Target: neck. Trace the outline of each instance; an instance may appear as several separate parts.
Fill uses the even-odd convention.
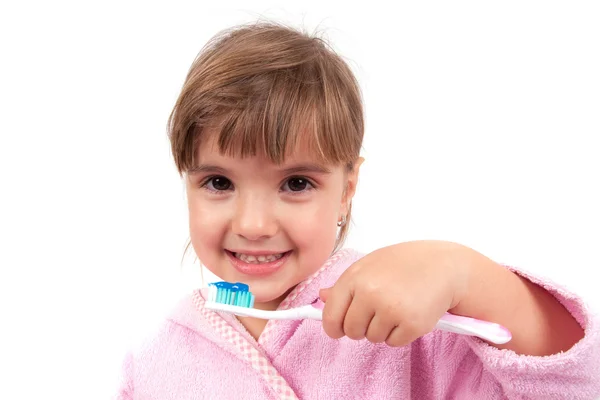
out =
[[[268,320],[249,317],[245,317],[237,316],[237,318],[240,322],[246,329],[254,339],[258,341],[258,339],[264,330]],[[278,298],[265,302],[254,303],[254,308],[264,310],[273,311],[277,309],[282,301],[286,298],[289,293],[293,288],[292,288]]]
[[[257,341],[264,330],[268,320],[259,319],[255,318],[237,316],[237,318],[255,340]]]

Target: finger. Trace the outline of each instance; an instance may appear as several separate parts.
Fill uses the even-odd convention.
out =
[[[385,341],[385,342],[388,346],[395,347],[400,347],[405,345],[406,344],[410,342],[406,340],[406,336],[404,331],[398,326],[395,326],[388,336]]]
[[[322,302],[326,302],[328,297],[331,290],[331,288],[324,288],[319,291],[319,298],[320,298]]]
[[[370,302],[362,301],[360,298],[354,297],[345,316],[343,326],[344,334],[351,339],[359,340],[364,338],[370,323],[375,313],[374,309],[368,305]]]
[[[390,333],[385,342],[388,346],[395,347],[400,347],[405,346],[410,343],[417,339],[420,335],[416,333],[417,331],[409,326],[403,325],[397,325]]]
[[[346,313],[350,304],[352,301],[352,294],[346,286],[336,284],[334,287],[329,290],[323,311],[323,327],[327,335],[334,339],[338,339],[344,336],[344,329],[343,325]]]
[[[381,313],[376,313],[373,317],[369,325],[365,336],[370,342],[375,343],[381,343],[385,342],[396,325],[387,318],[382,317]]]

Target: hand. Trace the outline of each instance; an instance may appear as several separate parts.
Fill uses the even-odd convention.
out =
[[[466,289],[468,278],[468,267],[460,262],[462,252],[469,249],[454,243],[435,241],[418,241],[398,244],[380,249],[367,255],[347,269],[332,288],[321,290],[320,297],[325,303],[323,314],[323,327],[328,336],[337,339],[345,336],[357,340],[365,338],[374,343],[386,342],[390,346],[403,346],[433,330],[439,319],[450,309],[456,306]]]

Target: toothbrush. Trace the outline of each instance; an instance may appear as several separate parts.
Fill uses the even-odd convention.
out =
[[[323,302],[317,301],[312,304],[286,310],[267,311],[253,308],[254,304],[254,296],[249,290],[248,285],[241,283],[216,282],[209,284],[207,300],[204,305],[206,309],[234,314],[240,316],[263,319],[286,320],[294,320],[303,319],[322,320],[322,312]],[[437,329],[464,335],[475,336],[495,344],[504,344],[510,341],[512,336],[508,329],[498,324],[447,313],[436,324]]]

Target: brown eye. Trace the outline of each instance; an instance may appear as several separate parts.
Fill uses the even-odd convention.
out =
[[[225,191],[231,189],[232,184],[230,180],[224,177],[220,176],[215,176],[217,177],[213,177],[207,181],[206,185],[209,190],[218,191]]]
[[[311,189],[312,187],[311,183],[305,178],[301,177],[296,177],[289,179],[285,184],[283,189],[284,191],[299,192],[306,191],[307,189]]]

